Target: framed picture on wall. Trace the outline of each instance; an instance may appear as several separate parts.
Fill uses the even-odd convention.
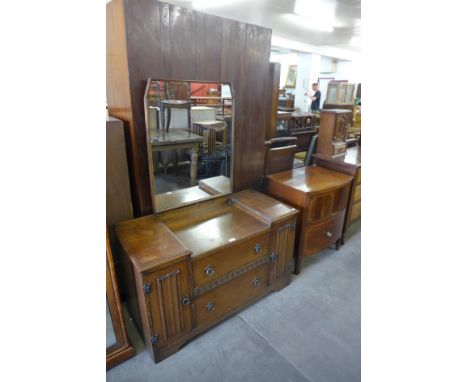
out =
[[[297,65],[289,65],[285,85],[286,88],[295,88],[296,84],[297,70]]]

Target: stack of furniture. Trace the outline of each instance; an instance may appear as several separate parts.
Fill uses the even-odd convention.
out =
[[[351,184],[353,177],[316,166],[306,166],[269,175],[267,182],[267,190],[268,194],[298,209],[300,212],[297,224],[295,252],[295,273],[300,274],[301,261],[304,256],[312,255],[334,244],[339,250],[344,225]]]
[[[123,254],[126,292],[130,314],[143,337],[148,350],[155,361],[160,361],[178,350],[186,341],[270,292],[281,289],[290,283],[297,210],[258,192],[248,190],[169,211],[132,220],[118,224],[115,231]]]

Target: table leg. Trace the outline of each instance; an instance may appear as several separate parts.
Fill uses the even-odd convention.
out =
[[[191,157],[190,173],[191,183],[192,185],[196,185],[197,181],[198,160],[198,151],[197,146],[196,146],[192,148]]]

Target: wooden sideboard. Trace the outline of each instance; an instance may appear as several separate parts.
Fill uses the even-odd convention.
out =
[[[299,275],[302,257],[311,255],[334,244],[339,249],[350,191],[352,178],[351,176],[316,166],[308,166],[269,175],[267,189],[268,194],[296,208],[300,211],[297,224],[295,251],[295,273]]]
[[[280,289],[289,284],[291,275],[297,210],[265,195],[252,190],[248,190],[173,210],[120,223],[114,227],[122,253],[129,310],[154,361],[159,361],[176,352],[186,341],[271,291]]]
[[[344,235],[351,224],[360,218],[361,214],[361,153],[360,146],[355,146],[357,147],[348,148],[346,156],[332,159],[326,156],[319,154],[314,154],[314,163],[319,166],[323,167],[346,174],[351,175],[353,178],[350,195],[348,203],[345,221],[341,243],[344,244]]]

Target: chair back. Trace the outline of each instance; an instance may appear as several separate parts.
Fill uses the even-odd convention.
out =
[[[306,156],[304,160],[304,166],[308,166],[312,164],[313,154],[317,153],[316,152],[317,147],[318,135],[314,135],[311,140]]]
[[[296,144],[297,139],[298,138],[289,136],[287,137],[283,137],[273,138],[268,141],[265,142],[265,146],[268,148],[282,147]]]
[[[297,147],[296,145],[289,145],[289,146],[270,148],[267,150],[266,155],[264,171],[264,176],[283,171],[289,170],[293,168],[294,157]]]

